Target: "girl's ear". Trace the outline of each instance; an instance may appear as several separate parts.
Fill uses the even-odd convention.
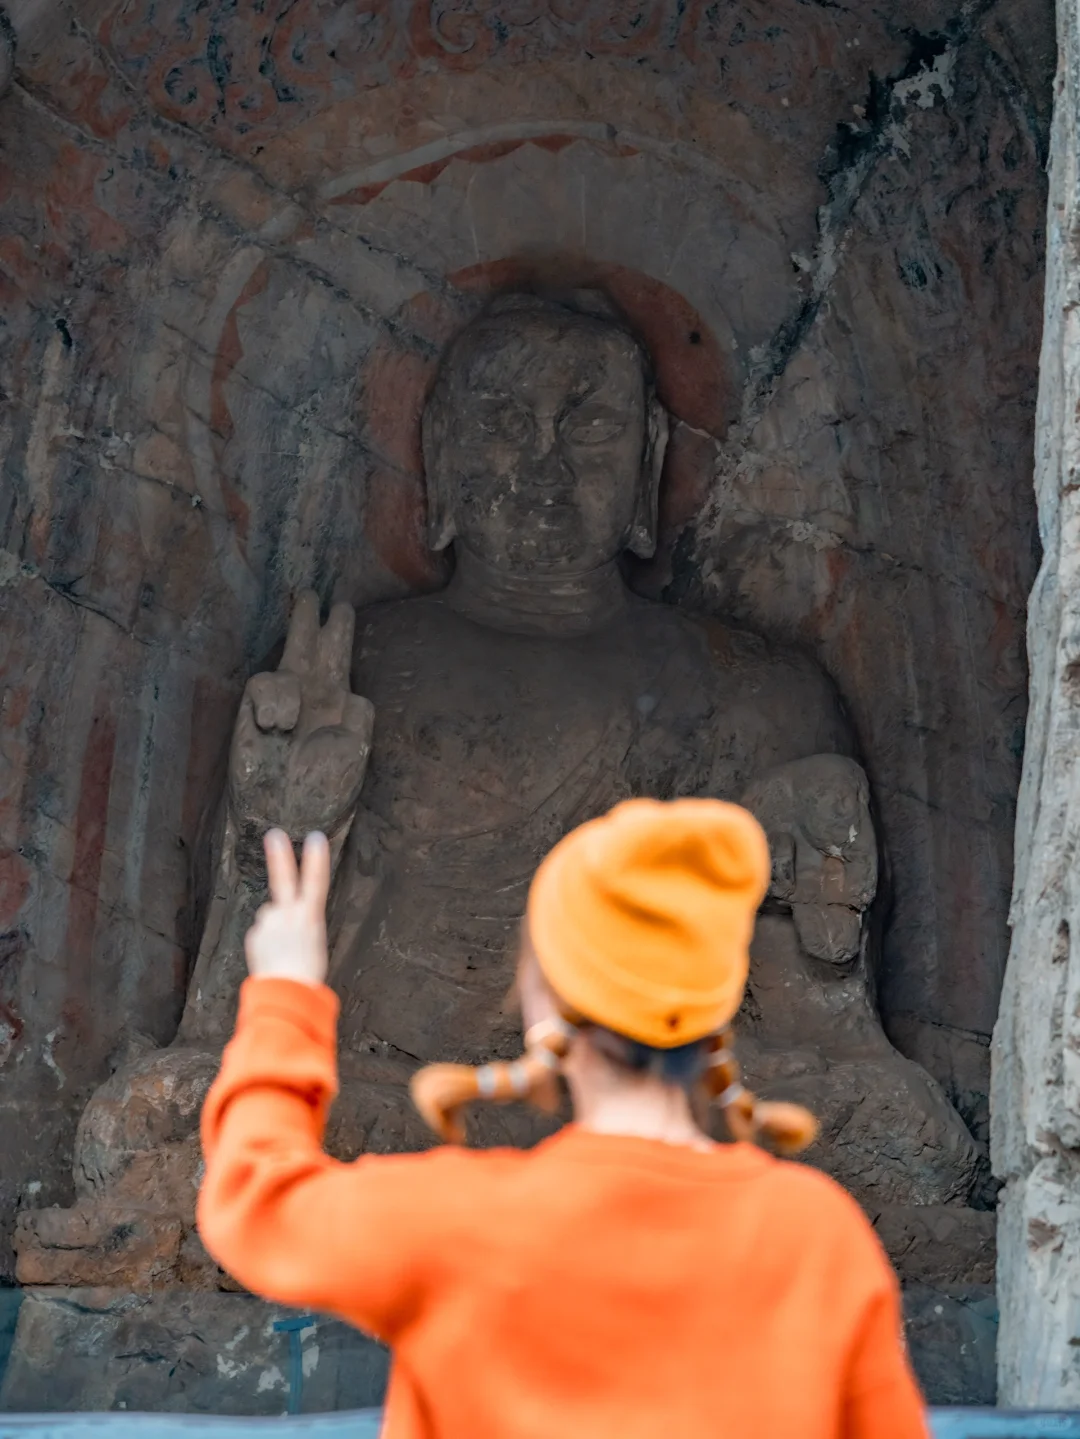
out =
[[[506,992],[500,1004],[500,1013],[504,1016],[509,1018],[520,1017],[522,1013],[522,1006],[518,980],[516,978]]]
[[[557,1009],[553,995],[545,981],[529,936],[527,924],[523,921],[515,987],[523,1026],[526,1030],[542,1021],[557,1016]]]

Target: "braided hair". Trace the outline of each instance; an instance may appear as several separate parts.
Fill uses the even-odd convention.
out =
[[[574,1036],[581,1033],[610,1063],[634,1073],[652,1074],[667,1083],[681,1085],[689,1094],[700,1093],[720,1108],[733,1140],[755,1142],[765,1139],[783,1155],[796,1154],[814,1142],[819,1124],[807,1109],[791,1103],[761,1101],[743,1086],[729,1027],[690,1044],[664,1049],[643,1044],[566,1012],[536,1023],[525,1034],[525,1054],[513,1061],[498,1061],[476,1067],[460,1064],[434,1064],[421,1069],[411,1080],[411,1096],[424,1121],[447,1142],[464,1143],[465,1134],[462,1110],[473,1101],[500,1103],[526,1101],[551,1114],[559,1103],[558,1077]]]

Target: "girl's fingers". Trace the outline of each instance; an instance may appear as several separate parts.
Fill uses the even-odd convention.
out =
[[[325,835],[316,831],[307,835],[304,844],[301,864],[300,885],[301,897],[311,908],[322,912],[325,908],[330,886],[331,868],[329,845]]]
[[[266,858],[271,901],[278,904],[293,902],[298,896],[299,889],[296,861],[291,841],[286,833],[279,829],[272,829],[264,836],[264,847]]]

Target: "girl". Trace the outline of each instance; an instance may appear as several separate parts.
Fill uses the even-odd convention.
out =
[[[199,1227],[208,1251],[248,1289],[279,1302],[335,1313],[388,1343],[395,1353],[384,1431],[388,1439],[635,1439],[669,1434],[680,1439],[926,1439],[923,1408],[904,1353],[896,1278],[856,1203],[821,1173],[768,1155],[755,1138],[792,1152],[812,1140],[815,1124],[803,1109],[758,1103],[740,1084],[727,1030],[743,996],[754,918],[769,881],[766,837],[747,811],[715,800],[672,801],[631,800],[569,834],[545,859],[531,885],[518,968],[526,1054],[513,1064],[432,1066],[415,1076],[412,1092],[422,1114],[446,1139],[462,1140],[461,1106],[472,1100],[528,1099],[553,1109],[561,1073],[573,1098],[574,1122],[531,1151],[470,1152],[454,1144],[425,1153],[333,1161],[320,1148],[328,1109],[336,1091],[336,997],[328,987],[325,912],[331,865],[325,838],[309,836],[298,875],[290,840],[278,831],[265,838],[271,897],[246,939],[250,977],[241,990],[238,1024],[201,1119],[207,1170],[199,1202]],[[715,1144],[699,1120],[707,1096],[720,1102],[735,1142]]]

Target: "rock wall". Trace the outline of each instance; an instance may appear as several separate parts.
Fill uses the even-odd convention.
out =
[[[25,0],[9,6],[18,41],[17,80],[0,106],[0,604],[0,1154],[0,1279],[11,1276],[9,1238],[17,1207],[70,1201],[72,1130],[90,1092],[124,1056],[173,1034],[203,914],[202,824],[218,793],[230,724],[244,680],[276,647],[293,594],[305,585],[358,603],[437,585],[445,578],[423,545],[417,414],[440,348],[490,292],[546,274],[606,287],[638,323],[659,363],[663,398],[676,422],[664,490],[664,546],[634,577],[639,589],[808,647],[834,675],[855,722],[887,856],[882,1012],[896,1044],[940,1078],[980,1140],[986,1135],[987,1050],[1004,964],[1012,828],[1025,714],[1024,603],[1036,562],[1030,471],[1052,40],[1049,0],[1004,0],[978,6],[916,0],[889,14],[780,0],[447,4],[303,0],[285,13],[224,3]]]
[[[1080,514],[1076,478],[1080,456],[1076,420],[1080,389],[1077,305],[1080,298],[1080,198],[1076,184],[1080,140],[1080,29],[1075,6],[1061,5],[1058,12],[1059,53],[1051,156],[1044,336],[1041,361],[1035,483],[1044,556],[1030,603],[1031,706],[1018,815],[1012,942],[995,1041],[993,1100],[993,1154],[995,1171],[1004,1181],[999,1224],[1001,1331],[999,1374],[1001,1403],[1017,1406],[1080,1406],[1080,961],[1072,935],[1080,924],[1076,863],[1080,826],[1077,757],[1080,747]]]
[[[117,1410],[279,1416],[292,1405],[306,1413],[373,1408],[384,1402],[389,1368],[389,1352],[340,1320],[282,1309],[241,1294],[211,1295],[177,1292],[153,1295],[119,1294],[113,1290],[49,1288],[23,1290],[19,1345],[4,1380],[2,1406],[12,1412],[89,1410],[97,1413]],[[299,1371],[290,1349],[299,1346]]]

